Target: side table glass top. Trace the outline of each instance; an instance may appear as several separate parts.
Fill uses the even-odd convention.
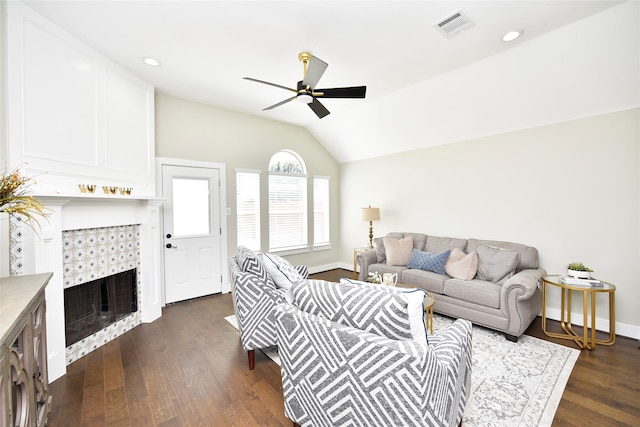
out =
[[[603,286],[595,286],[575,285],[563,283],[560,279],[560,275],[548,275],[543,277],[543,280],[554,285],[582,291],[584,290],[594,292],[609,292],[616,289],[615,285],[598,279],[592,279],[595,281],[600,282]]]

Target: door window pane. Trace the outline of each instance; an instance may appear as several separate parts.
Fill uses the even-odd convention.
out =
[[[206,235],[211,234],[210,225],[209,179],[185,178],[172,178],[173,200],[173,233],[175,237],[183,236]]]

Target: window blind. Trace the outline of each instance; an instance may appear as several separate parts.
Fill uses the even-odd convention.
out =
[[[330,227],[329,198],[329,177],[314,177],[313,183],[314,195],[314,246],[318,246],[330,244]]]
[[[302,175],[269,173],[269,243],[270,251],[282,250],[306,246],[308,241],[307,234],[307,207],[306,176]]]
[[[237,222],[237,245],[246,247],[253,250],[257,251],[261,250],[260,228],[260,172],[253,172],[244,171],[242,172],[236,172],[236,200]]]

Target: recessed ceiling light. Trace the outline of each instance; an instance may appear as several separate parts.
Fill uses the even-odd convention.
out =
[[[161,65],[160,61],[154,58],[150,57],[143,57],[142,59],[144,63],[150,66],[157,67],[158,67]]]
[[[516,39],[521,36],[524,31],[522,30],[512,30],[514,31],[510,31],[503,36],[503,41],[508,42],[512,41]]]

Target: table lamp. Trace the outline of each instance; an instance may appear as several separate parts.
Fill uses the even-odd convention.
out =
[[[362,208],[362,220],[369,222],[369,244],[368,248],[373,250],[373,246],[372,242],[373,238],[373,233],[372,222],[380,220],[380,210],[376,207],[371,207],[370,204],[367,208]]]

